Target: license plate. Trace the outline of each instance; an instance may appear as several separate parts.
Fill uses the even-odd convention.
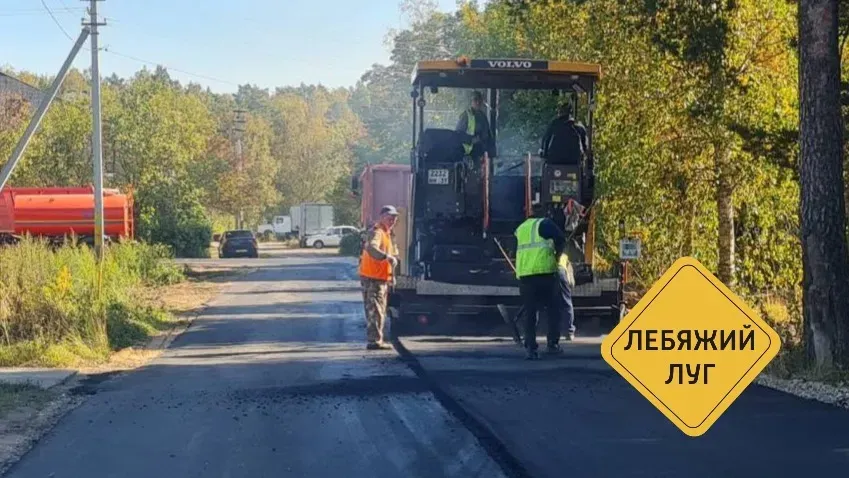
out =
[[[235,252],[242,253],[246,253],[247,251],[247,249],[239,249]]]
[[[428,184],[443,185],[449,184],[449,169],[432,169],[428,171]]]
[[[578,186],[577,181],[565,180],[551,180],[550,185],[550,194],[561,195],[573,196],[577,195]]]

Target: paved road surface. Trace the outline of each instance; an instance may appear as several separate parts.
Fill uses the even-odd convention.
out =
[[[254,262],[262,268],[234,285],[157,361],[139,371],[100,383],[87,402],[70,414],[8,474],[13,477],[329,477],[486,477],[513,476],[556,477],[659,477],[846,476],[849,465],[849,411],[751,386],[703,438],[688,439],[600,359],[597,340],[581,339],[565,358],[527,363],[512,343],[491,338],[417,338],[404,340],[401,352],[364,352],[361,301],[354,279],[352,261],[328,255],[283,256]]]
[[[349,261],[292,258],[283,266],[266,267],[235,285],[206,311],[160,360],[138,371],[100,384],[98,393],[69,415],[7,475],[13,477],[91,478],[172,477],[502,477],[497,464],[484,452],[471,433],[443,409],[394,351],[368,352],[364,349],[360,291],[351,280],[354,269]]]

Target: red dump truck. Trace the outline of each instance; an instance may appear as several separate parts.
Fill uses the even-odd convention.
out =
[[[18,236],[29,235],[57,239],[74,234],[82,239],[94,239],[94,189],[90,187],[53,187],[41,188],[5,187],[0,193],[0,242],[8,242]],[[116,189],[104,189],[103,205],[104,209],[104,235],[114,238],[134,238],[133,207],[132,193],[125,194]]]
[[[363,227],[367,228],[377,220],[381,206],[389,204],[399,209],[408,207],[411,187],[411,169],[409,164],[376,164],[366,166],[359,178],[359,183],[362,200],[361,211],[361,222]]]

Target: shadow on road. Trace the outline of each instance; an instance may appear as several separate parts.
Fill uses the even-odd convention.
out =
[[[337,292],[343,292],[348,293],[353,292],[358,293],[362,293],[362,288],[358,286],[351,286],[347,287],[341,287],[297,288],[284,288],[264,290],[245,291],[239,292],[234,292],[233,295],[248,295],[283,294],[314,293]]]
[[[240,316],[267,316],[261,320],[266,322],[275,320],[286,321],[287,326],[291,326],[292,321],[302,319],[313,320],[341,313],[333,311],[332,306],[346,306],[350,309],[353,304],[362,304],[361,296],[351,294],[347,297],[341,297],[328,300],[305,300],[297,302],[286,301],[268,304],[245,304],[213,305],[207,307],[203,313],[204,320],[202,325],[207,326],[214,323],[226,324],[235,321],[243,321]],[[330,310],[316,310],[315,307],[322,307]],[[311,326],[308,322],[305,326]]]
[[[272,264],[264,265],[260,263],[252,267],[259,270],[243,280],[251,282],[273,282],[277,283],[315,281],[327,282],[342,281],[357,281],[356,272],[348,263],[334,262],[315,266],[279,264]]]

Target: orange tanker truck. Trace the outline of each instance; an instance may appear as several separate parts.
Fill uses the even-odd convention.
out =
[[[57,240],[73,235],[83,240],[94,238],[94,189],[90,187],[49,187],[45,188],[5,187],[0,193],[0,242],[13,242],[18,238],[27,234]],[[113,239],[134,237],[133,208],[132,194],[125,194],[116,189],[104,189],[103,205],[104,209],[104,235]]]

